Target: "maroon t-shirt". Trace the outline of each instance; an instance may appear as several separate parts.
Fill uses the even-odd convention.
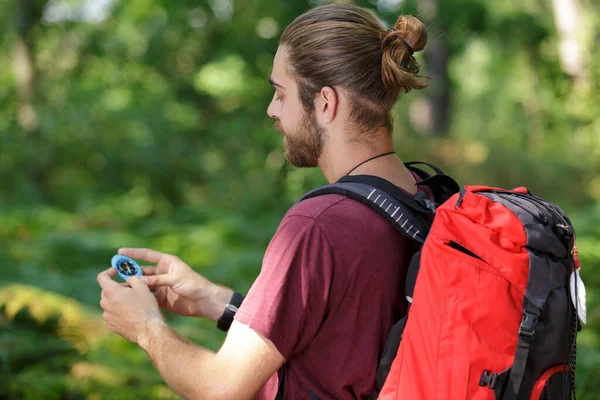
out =
[[[364,398],[372,393],[379,358],[391,327],[406,311],[404,284],[407,265],[418,246],[394,229],[392,225],[367,206],[341,195],[325,195],[297,203],[288,211],[266,251],[261,272],[234,318],[260,333],[272,342],[287,361],[285,367],[285,399],[308,399],[313,394],[322,399],[349,399]],[[278,387],[278,373],[271,377],[258,395],[258,399],[274,400]]]

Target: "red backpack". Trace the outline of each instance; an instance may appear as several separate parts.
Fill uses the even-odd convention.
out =
[[[336,183],[311,191],[302,199],[329,193],[345,195],[370,206],[407,236],[423,244],[421,251],[415,254],[407,271],[406,293],[409,309],[408,314],[394,326],[390,333],[378,368],[375,389],[370,399],[446,400],[451,399],[566,399],[575,395],[576,336],[580,328],[578,314],[585,321],[585,303],[580,298],[583,287],[577,272],[578,263],[573,254],[575,235],[573,226],[564,212],[554,204],[532,195],[524,188],[509,190],[479,186],[459,188],[453,180],[434,167],[438,175],[430,176],[408,163],[408,167],[424,179],[419,185],[429,187],[435,196],[436,203],[421,190],[413,198],[383,179],[370,176],[347,176]]]

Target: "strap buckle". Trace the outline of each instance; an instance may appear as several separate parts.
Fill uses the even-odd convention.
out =
[[[533,313],[525,310],[523,316],[521,324],[518,332],[519,336],[523,337],[527,339],[532,339],[535,333],[535,327],[537,320],[538,314]]]
[[[490,389],[494,389],[496,385],[498,378],[499,374],[495,373],[490,373],[489,371],[485,370],[484,370],[480,378],[479,385],[484,387],[486,386]]]
[[[428,199],[423,199],[423,202],[428,209],[435,213],[439,205],[435,202],[433,202]]]

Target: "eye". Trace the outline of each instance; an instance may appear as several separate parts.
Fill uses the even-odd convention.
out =
[[[283,96],[279,95],[276,91],[275,96],[275,101],[280,102],[283,100]]]

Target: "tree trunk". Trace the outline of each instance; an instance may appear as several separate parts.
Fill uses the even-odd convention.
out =
[[[573,77],[578,78],[584,77],[586,74],[583,53],[582,44],[578,35],[578,28],[581,24],[579,0],[552,0],[552,4],[556,28],[559,38],[559,54],[561,67],[565,73]]]
[[[446,133],[449,123],[450,95],[449,90],[450,84],[448,74],[448,63],[449,57],[448,44],[442,28],[436,22],[437,18],[437,0],[421,0],[418,4],[419,15],[428,28],[434,28],[429,31],[428,43],[425,50],[426,66],[424,74],[431,77],[428,90],[431,95],[427,98],[418,100],[411,108],[411,119],[419,130],[439,135]]]
[[[37,114],[33,105],[36,71],[32,48],[29,38],[29,33],[39,17],[39,12],[33,0],[18,0],[16,17],[17,21],[17,38],[13,50],[13,73],[14,71],[19,101],[19,105],[17,113],[17,119],[23,130],[27,135],[37,136],[37,130],[39,125]]]
[[[34,41],[32,30],[40,21],[47,0],[16,0],[16,39],[13,49],[13,69],[19,101],[16,118],[28,140],[33,144],[34,152],[39,153],[43,146],[41,140],[39,121],[35,103],[40,101],[36,96],[36,83],[37,71],[34,52]],[[49,170],[49,158],[47,152],[43,158],[40,153],[28,165],[28,176],[37,188],[41,198],[47,198],[49,191],[47,186]]]
[[[426,74],[432,78],[430,102],[431,103],[430,114],[432,132],[437,135],[442,135],[447,131],[449,123],[450,93],[449,90],[450,84],[448,74],[448,46],[446,40],[446,36],[432,37],[426,49],[427,65]]]
[[[35,74],[34,64],[32,59],[30,47],[23,37],[18,37],[13,50],[13,68],[16,80],[19,102],[17,113],[17,119],[24,132],[30,135],[35,135],[39,125],[37,116],[33,102],[33,98]]]

